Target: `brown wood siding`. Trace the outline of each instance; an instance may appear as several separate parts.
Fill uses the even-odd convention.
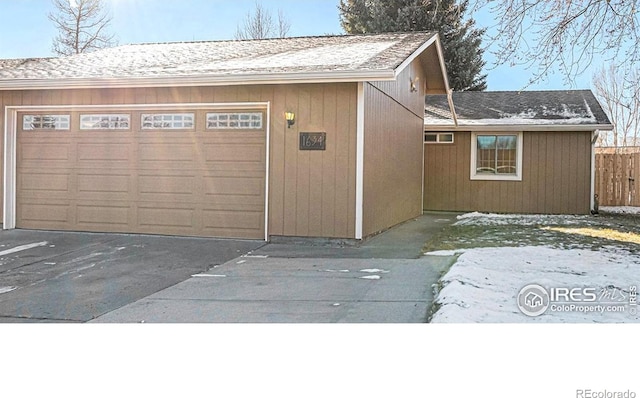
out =
[[[339,84],[277,85],[221,87],[155,88],[124,89],[0,91],[0,118],[4,117],[5,106],[36,105],[97,105],[163,103],[196,103],[271,102],[271,120],[269,214],[269,235],[300,236],[319,236],[337,238],[355,238],[355,159],[357,104],[357,83],[343,83]],[[298,146],[298,132],[327,132],[327,151],[299,151]],[[284,119],[284,111],[296,112],[296,124],[288,130]]]
[[[377,88],[393,100],[417,115],[424,115],[424,87],[426,79],[424,71],[418,58],[403,70],[394,81],[370,82],[371,85]],[[417,92],[410,91],[411,81],[414,81]]]
[[[375,86],[365,83],[364,92],[365,101],[364,146],[363,226],[363,235],[367,236],[388,228],[421,214],[423,152],[422,145],[423,116],[415,114]],[[399,79],[399,84],[409,92],[409,84]],[[416,97],[425,98],[421,88],[418,93],[410,93]]]
[[[455,144],[425,144],[424,180],[425,184],[424,199],[424,209],[442,211],[473,211],[507,213],[570,214],[588,214],[590,210],[591,140],[591,132],[523,132],[523,156],[522,181],[482,181],[470,179],[471,132],[455,132]]]

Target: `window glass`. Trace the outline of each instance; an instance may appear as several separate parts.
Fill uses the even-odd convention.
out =
[[[23,130],[70,130],[70,115],[23,115]]]
[[[424,142],[428,142],[435,143],[437,142],[437,134],[435,134],[425,133],[424,140]]]
[[[207,129],[262,129],[263,123],[263,116],[261,112],[216,112],[214,113],[207,113],[206,117],[207,119]]]
[[[193,113],[188,113],[166,114],[142,114],[141,117],[142,129],[148,130],[153,129],[165,130],[180,129],[192,129],[195,125],[195,117]]]
[[[427,143],[453,143],[454,141],[454,134],[452,133],[439,133],[425,132],[424,135],[424,142]]]
[[[130,122],[131,116],[128,114],[84,114],[80,116],[80,130],[125,130],[130,128]]]
[[[476,138],[477,142],[476,161],[476,174],[502,174],[515,175],[517,172],[517,135],[478,135]]]

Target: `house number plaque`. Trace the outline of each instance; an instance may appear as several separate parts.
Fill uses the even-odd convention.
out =
[[[299,150],[326,150],[326,133],[324,132],[313,133],[309,132],[300,132],[300,143]]]

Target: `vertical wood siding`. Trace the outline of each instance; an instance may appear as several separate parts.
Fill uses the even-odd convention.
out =
[[[424,198],[424,210],[459,211],[472,211],[506,213],[569,214],[588,214],[590,210],[590,170],[591,132],[523,132],[523,181],[479,181],[470,179],[470,168],[471,134],[467,132],[455,132],[455,144],[425,144],[424,181],[425,185]]]
[[[341,84],[277,85],[217,87],[62,90],[0,91],[0,125],[4,126],[4,106],[35,105],[93,105],[167,103],[271,102],[271,141],[269,215],[269,235],[298,236],[319,236],[341,238],[355,238],[355,162],[357,84]],[[298,151],[298,133],[302,132],[327,132],[327,151]],[[284,117],[284,111],[296,112],[296,124],[288,130]],[[0,162],[0,173],[2,173],[3,162]],[[4,143],[0,139],[0,150]]]
[[[421,214],[423,152],[422,141],[424,102],[424,78],[416,61],[401,73],[396,82],[390,82],[365,84],[364,166],[363,209],[363,235],[367,236],[383,230]],[[417,92],[410,92],[410,78],[420,77],[416,86]]]

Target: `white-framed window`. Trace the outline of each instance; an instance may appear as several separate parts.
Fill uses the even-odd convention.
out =
[[[82,114],[80,117],[80,130],[128,130],[131,125],[131,114]]]
[[[194,113],[149,113],[141,115],[141,125],[143,130],[168,130],[189,129],[193,129],[195,125],[195,117]]]
[[[53,115],[42,114],[38,115],[23,115],[23,130],[70,130],[70,115]]]
[[[424,143],[431,144],[450,144],[454,143],[454,133],[450,132],[446,133],[430,132],[424,132]]]
[[[263,116],[262,112],[211,112],[213,113],[206,113],[207,129],[262,129],[263,125]]]
[[[471,136],[471,180],[495,180],[518,181],[522,181],[522,160],[523,134],[519,132],[494,133],[490,132],[474,132]]]

